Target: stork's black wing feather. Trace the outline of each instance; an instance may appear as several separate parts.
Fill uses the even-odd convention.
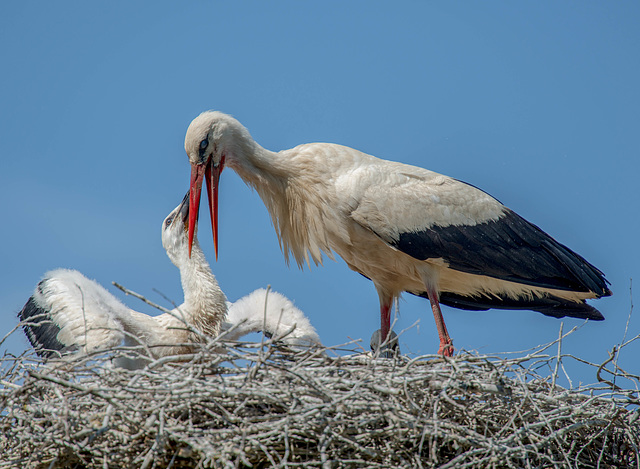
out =
[[[400,233],[399,239],[391,244],[398,249],[415,258],[423,260],[434,258],[442,258],[447,262],[450,268],[471,274],[484,275],[504,280],[538,287],[581,292],[593,292],[598,297],[611,295],[607,282],[602,272],[588,262],[582,257],[558,242],[539,228],[524,219],[509,209],[505,209],[504,215],[494,221],[489,221],[473,225],[433,226],[425,230]]]
[[[441,292],[439,299],[441,304],[465,310],[484,311],[492,308],[514,310],[532,310],[554,318],[570,317],[594,320],[598,321],[604,320],[604,316],[595,308],[583,301],[574,302],[562,299],[551,295],[532,298],[511,298],[507,295],[477,296],[464,296],[449,292]],[[419,293],[409,292],[427,299],[429,295],[425,292]]]
[[[18,314],[19,319],[21,320],[23,329],[29,341],[40,357],[48,358],[54,355],[72,351],[73,348],[67,346],[58,340],[57,336],[60,331],[60,327],[53,322],[50,316],[50,311],[41,307],[32,295],[28,300],[24,307]]]

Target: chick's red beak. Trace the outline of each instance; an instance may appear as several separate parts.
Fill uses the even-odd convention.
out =
[[[217,221],[218,205],[218,190],[219,180],[224,164],[224,157],[216,167],[212,164],[210,158],[205,164],[192,164],[190,187],[190,204],[188,234],[189,257],[191,252],[195,229],[195,225],[198,217],[199,207],[203,180],[206,182],[213,236],[216,261],[218,256],[218,225]]]

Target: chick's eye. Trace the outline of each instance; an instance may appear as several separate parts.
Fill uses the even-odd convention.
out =
[[[209,141],[208,143],[208,139],[203,139],[200,143],[200,150],[203,150],[207,148]]]

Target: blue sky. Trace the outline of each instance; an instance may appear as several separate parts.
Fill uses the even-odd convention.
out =
[[[182,300],[178,273],[162,251],[160,223],[188,190],[189,166],[182,144],[188,123],[203,110],[214,109],[235,115],[264,147],[276,151],[312,141],[336,142],[385,158],[425,167],[479,186],[598,266],[611,282],[614,296],[594,303],[608,319],[588,324],[564,341],[564,351],[599,364],[623,337],[631,303],[630,281],[639,274],[640,86],[640,5],[634,2],[387,2],[365,1],[339,2],[9,2],[0,6],[0,151],[0,193],[6,208],[0,234],[0,308],[2,335],[16,324],[15,316],[44,272],[57,267],[75,268],[108,287],[115,280],[161,303],[157,290],[178,302]],[[286,266],[263,202],[230,170],[223,172],[220,197],[220,259],[215,263],[209,225],[203,223],[199,237],[220,283],[231,301],[268,284],[303,308],[328,346],[369,336],[379,326],[378,299],[372,283],[349,270],[341,260],[303,271]],[[468,312],[445,308],[445,318],[456,347],[486,353],[517,351],[556,339],[561,321],[528,311]],[[427,301],[405,295],[396,331],[421,322],[402,336],[402,351],[412,354],[435,353],[439,343]],[[638,341],[623,351],[619,364],[638,374]],[[2,347],[16,353],[27,348],[26,338],[14,334]],[[575,380],[595,381],[594,372],[570,365]],[[632,316],[627,337],[640,333],[640,318]],[[156,312],[129,297],[125,301],[140,311]],[[565,331],[583,321],[564,319]]]

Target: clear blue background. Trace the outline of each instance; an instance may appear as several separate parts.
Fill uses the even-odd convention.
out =
[[[0,195],[4,208],[0,236],[0,314],[2,335],[16,325],[16,315],[45,271],[59,267],[74,268],[108,286],[114,280],[166,305],[154,288],[178,302],[182,301],[178,272],[165,256],[160,239],[160,223],[188,189],[189,168],[182,144],[188,123],[203,110],[214,109],[235,115],[265,148],[279,150],[315,140],[344,144],[380,157],[429,168],[479,186],[605,271],[615,296],[595,302],[608,320],[589,323],[564,341],[564,351],[600,364],[623,338],[631,303],[630,283],[639,270],[640,28],[640,5],[636,2],[550,2],[546,1],[462,2],[302,2],[162,2],[25,2],[5,2],[0,8]],[[325,344],[334,345],[362,337],[366,348],[371,332],[379,326],[378,299],[372,284],[339,261],[305,271],[286,267],[264,205],[231,170],[223,172],[220,200],[220,260],[215,263],[209,223],[201,224],[200,239],[226,295],[232,300],[267,284],[290,297],[312,320]],[[445,308],[445,318],[456,347],[487,353],[517,351],[556,339],[561,321],[526,311],[467,312]],[[402,351],[412,354],[435,353],[439,342],[427,301],[406,295],[401,304],[397,331],[421,322],[402,336]],[[619,364],[638,374],[639,341],[624,349]],[[28,347],[25,338],[15,333],[1,348],[17,353]],[[570,366],[575,381],[595,381],[594,371]],[[632,315],[627,338],[640,333],[640,321]],[[124,299],[133,308],[156,314],[135,299]],[[583,321],[565,319],[565,331]]]

